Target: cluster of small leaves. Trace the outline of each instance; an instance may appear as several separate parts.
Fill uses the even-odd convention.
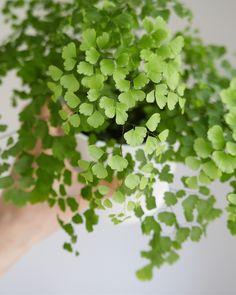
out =
[[[116,225],[135,215],[140,221],[143,233],[149,237],[149,249],[140,254],[148,260],[148,264],[136,273],[140,280],[151,279],[154,267],[158,268],[165,263],[173,264],[179,257],[178,251],[186,240],[199,241],[210,222],[219,216],[222,211],[215,207],[216,199],[208,188],[214,180],[229,181],[234,191],[228,195],[229,205],[227,209],[229,213],[228,226],[232,234],[236,234],[236,184],[234,179],[236,164],[236,135],[234,127],[236,123],[236,81],[229,82],[235,71],[224,58],[225,48],[217,46],[206,46],[198,36],[189,28],[172,36],[167,25],[170,13],[174,12],[180,17],[190,21],[192,17],[191,12],[176,0],[142,0],[87,1],[79,0],[63,1],[7,0],[2,12],[12,27],[13,33],[0,47],[0,78],[6,76],[9,71],[15,70],[25,88],[13,90],[13,106],[21,99],[29,102],[20,114],[21,125],[16,143],[9,137],[7,149],[1,154],[0,173],[0,188],[5,189],[4,198],[18,206],[47,201],[50,206],[58,205],[62,211],[71,210],[73,216],[69,224],[58,218],[61,226],[71,239],[63,245],[65,250],[72,252],[77,241],[76,226],[84,223],[90,233],[98,222],[98,211],[112,208],[114,203],[122,205],[121,213],[109,215]],[[182,178],[183,189],[167,192],[164,197],[165,205],[157,213],[154,185],[158,180],[172,184],[174,179],[169,162],[182,162],[196,174]],[[73,183],[72,170],[77,172],[78,183],[84,184],[80,194],[89,204],[88,210],[79,213],[79,200],[68,192]],[[91,160],[83,159],[77,149],[77,137],[78,133],[86,133],[89,137],[89,153]],[[135,154],[125,152],[122,143],[137,150]],[[111,191],[109,184],[115,179],[119,184],[115,191]],[[61,130],[58,136],[53,136],[51,131],[53,127]],[[24,18],[18,17],[18,9],[25,9]],[[8,162],[13,156],[16,160],[13,168]],[[0,132],[5,132],[5,125],[0,125]],[[97,143],[101,139],[105,139],[103,145]],[[112,193],[112,198],[105,197]]]

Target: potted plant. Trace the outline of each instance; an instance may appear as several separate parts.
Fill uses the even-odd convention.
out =
[[[92,231],[97,223],[99,210],[109,210],[112,223],[118,224],[134,216],[139,219],[143,233],[149,237],[149,249],[140,253],[149,262],[137,272],[138,279],[151,280],[153,269],[167,263],[172,264],[179,258],[178,251],[186,240],[199,241],[206,232],[207,225],[221,214],[222,210],[215,207],[216,199],[208,186],[216,180],[229,183],[233,191],[226,196],[228,200],[228,228],[232,234],[236,234],[236,188],[234,179],[236,164],[236,81],[232,79],[235,72],[225,57],[226,48],[214,45],[205,45],[191,26],[192,13],[177,0],[143,1],[138,0],[92,1],[75,0],[58,2],[53,0],[37,1],[6,1],[3,13],[12,26],[13,32],[0,48],[0,76],[4,77],[10,70],[15,70],[23,84],[23,88],[14,90],[14,102],[25,100],[28,104],[20,113],[21,124],[16,141],[9,137],[7,149],[2,152],[0,187],[5,189],[4,199],[18,206],[48,202],[49,206],[59,206],[62,212],[69,208],[73,213],[70,222],[65,222],[59,216],[58,221],[71,239],[63,245],[66,250],[73,252],[77,239],[75,226],[84,222],[88,231]],[[168,20],[173,13],[186,21],[186,28],[173,34],[168,29]],[[88,209],[83,212],[79,211],[80,202],[76,195],[70,195],[70,187],[73,181],[82,184],[81,197],[88,202]],[[178,162],[192,169],[192,173],[182,177],[182,188],[174,189],[173,182],[180,174],[173,169]],[[24,9],[25,14],[23,18],[19,16],[17,9]],[[31,153],[39,144],[41,148],[39,153]],[[12,166],[7,163],[12,157],[16,160]],[[109,187],[112,182],[116,183],[114,190]],[[112,211],[115,204],[119,205],[118,210]],[[76,170],[76,179],[72,179],[72,175]],[[7,128],[1,124],[1,132]]]

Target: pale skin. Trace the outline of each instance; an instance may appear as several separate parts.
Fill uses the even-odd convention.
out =
[[[68,210],[63,214],[58,207],[49,208],[48,204],[46,202],[41,204],[33,205],[28,204],[28,205],[22,208],[17,208],[10,204],[4,202],[0,197],[0,272],[0,276],[8,270],[16,261],[30,250],[37,243],[46,238],[59,229],[59,225],[57,219],[58,215],[62,220],[66,221],[70,220],[72,213]],[[80,212],[86,209],[87,205],[85,201],[81,199],[79,194],[81,186],[77,181],[73,181],[73,183],[69,190],[70,195],[76,196],[79,202],[79,210]],[[38,155],[41,151],[41,143],[38,142],[35,149],[31,152]],[[49,115],[47,108],[42,110],[42,116],[46,121]],[[115,180],[113,183],[107,183],[111,190],[111,192],[116,189],[117,184]],[[56,136],[60,135],[60,131],[53,129],[52,128],[51,133]],[[76,179],[77,172],[71,168],[72,174],[72,179]]]

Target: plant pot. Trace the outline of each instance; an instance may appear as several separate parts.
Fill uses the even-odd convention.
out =
[[[139,200],[146,217],[147,216],[153,215],[157,212],[164,206],[164,193],[170,191],[170,187],[168,183],[163,181],[157,180],[153,186],[155,199],[156,199],[156,208],[152,210],[147,210],[145,203],[145,198],[143,195]],[[106,210],[107,215],[114,214],[118,214],[123,212],[127,218],[126,223],[132,223],[140,220],[135,216],[133,211],[129,213],[126,209],[127,202],[135,198],[133,195],[126,198],[125,204],[120,205],[118,204],[113,204],[113,208]],[[83,134],[79,134],[76,136],[77,140],[77,148],[80,153],[83,160],[92,161],[93,160],[89,153],[88,148],[88,137]],[[143,148],[143,146],[137,147],[132,147],[123,143],[122,147],[122,151],[123,155],[130,153],[134,158],[135,153],[138,149]],[[176,163],[169,162],[170,169],[173,174],[176,169]],[[97,141],[96,146],[100,147],[104,146],[105,142],[101,141]],[[162,168],[162,164],[154,164],[158,169]]]

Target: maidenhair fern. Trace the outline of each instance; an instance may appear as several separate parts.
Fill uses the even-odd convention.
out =
[[[9,138],[7,147],[1,154],[0,174],[0,188],[5,188],[4,199],[20,207],[30,203],[48,202],[50,206],[59,206],[62,211],[69,209],[73,214],[71,221],[67,223],[59,218],[59,223],[71,239],[64,244],[64,249],[73,253],[77,240],[76,225],[84,223],[88,231],[93,231],[98,221],[98,211],[110,209],[116,204],[120,205],[120,212],[109,215],[114,225],[124,221],[135,215],[140,221],[142,232],[149,237],[149,248],[140,254],[149,262],[136,273],[140,280],[151,279],[155,267],[159,268],[165,263],[173,264],[179,257],[178,251],[186,240],[199,241],[210,222],[220,216],[222,210],[215,207],[216,199],[208,187],[215,180],[231,183],[232,191],[228,196],[228,227],[232,234],[236,235],[236,183],[234,178],[236,167],[236,90],[235,71],[225,59],[226,48],[213,45],[205,45],[191,27],[192,13],[177,0],[155,0],[146,1],[136,0],[92,1],[76,0],[66,1],[46,0],[42,1],[28,0],[6,1],[2,12],[14,31],[0,47],[0,78],[13,69],[22,82],[23,88],[14,90],[13,99],[14,105],[21,99],[28,103],[19,116],[21,123],[16,140]],[[88,202],[88,210],[79,212],[79,202],[75,195],[70,195],[69,188],[72,183],[72,170],[77,171],[77,182],[83,185],[80,194]],[[182,187],[174,189],[175,176],[171,168],[171,163],[182,163],[192,170],[191,174],[182,177]],[[173,13],[186,20],[186,29],[172,34],[168,26],[169,17]],[[88,136],[88,150],[91,160],[82,158],[77,149],[77,137],[81,132]],[[158,181],[169,183],[172,189],[164,194],[164,205],[156,210],[159,190],[153,189]],[[114,180],[117,184],[116,190],[112,192],[109,185]],[[51,130],[53,126],[60,131],[58,136],[53,136]],[[36,145],[42,147],[39,155],[33,152]],[[19,17],[18,9],[24,9],[26,15]],[[46,107],[50,111],[47,117],[41,112]],[[128,145],[134,152],[129,154],[125,149]],[[12,156],[15,160],[14,165],[8,165]],[[0,131],[5,132],[6,127],[0,124]]]

